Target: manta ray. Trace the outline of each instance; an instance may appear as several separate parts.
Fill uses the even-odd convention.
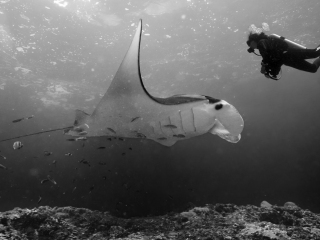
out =
[[[131,44],[122,62],[105,94],[91,115],[77,109],[74,123],[72,127],[64,132],[65,134],[77,137],[81,136],[90,137],[99,137],[103,136],[112,137],[149,139],[166,146],[173,146],[178,140],[183,140],[202,135],[206,133],[212,133],[232,143],[237,143],[240,139],[244,124],[242,117],[232,105],[223,100],[216,99],[212,97],[200,95],[190,95],[186,94],[176,95],[166,98],[161,98],[151,95],[144,86],[141,75],[140,66],[140,51],[142,27],[142,20],[140,20]]]

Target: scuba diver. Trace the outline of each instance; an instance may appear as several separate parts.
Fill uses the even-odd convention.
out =
[[[279,80],[282,76],[279,76],[281,70],[281,66],[284,65],[292,67],[296,69],[308,72],[315,73],[318,69],[320,65],[320,45],[315,49],[308,49],[303,46],[278,35],[274,34],[268,35],[263,32],[264,30],[268,31],[268,25],[265,23],[263,23],[263,30],[261,28],[257,28],[252,24],[249,29],[250,31],[247,42],[246,42],[249,47],[248,52],[250,53],[254,53],[259,56],[262,56],[261,69],[261,73],[265,75],[265,77],[270,78],[275,80]],[[311,63],[305,60],[307,59],[312,59],[317,58]],[[258,49],[261,55],[256,54],[253,50]]]

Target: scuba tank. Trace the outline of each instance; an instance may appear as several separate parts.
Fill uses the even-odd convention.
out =
[[[294,42],[290,40],[285,38],[285,37],[277,35],[278,34],[270,34],[269,37],[274,38],[280,39],[286,42],[288,46],[289,49],[306,49],[306,47],[297,43]]]
[[[280,36],[276,34],[270,34],[269,37],[272,38],[276,39],[280,39],[287,43],[288,47],[288,50],[293,49],[306,49],[306,47],[297,43],[294,42],[282,36]],[[262,27],[260,28],[257,27],[253,24],[250,25],[249,30],[251,33],[255,33],[259,34],[262,32],[266,32],[270,31],[269,25],[266,23],[262,23]],[[269,73],[271,72],[266,73],[265,76],[274,80],[279,80],[281,77],[281,71],[282,73],[281,69],[280,76],[275,76],[271,74]],[[250,53],[254,53],[255,55],[260,56],[260,55],[255,52],[253,48],[250,47],[247,51]]]
[[[285,38],[285,37],[277,35],[278,34],[270,34],[269,37],[277,39],[280,39],[287,43],[288,46],[288,50],[293,49],[306,49],[306,47],[302,45]],[[274,80],[278,80],[281,79],[282,74],[282,70],[281,69],[280,76],[273,76],[269,73],[266,75],[270,78]]]

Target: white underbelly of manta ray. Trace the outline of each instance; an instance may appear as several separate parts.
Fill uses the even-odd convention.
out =
[[[76,117],[73,128],[69,130],[66,134],[74,136],[84,136],[88,137],[109,136],[131,138],[144,138],[153,140],[165,146],[171,146],[178,141],[201,135],[209,132],[218,136],[230,142],[235,143],[240,140],[242,131],[244,126],[244,122],[241,116],[233,106],[225,101],[206,96],[198,95],[177,95],[167,98],[158,98],[150,95],[146,90],[141,79],[139,58],[142,26],[142,20],[140,20],[135,35],[128,51],[106,93],[91,116],[79,110],[76,111]]]

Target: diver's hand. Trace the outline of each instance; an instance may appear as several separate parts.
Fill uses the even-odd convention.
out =
[[[261,63],[261,68],[260,72],[263,74],[267,74],[266,69],[266,64],[262,63]]]

